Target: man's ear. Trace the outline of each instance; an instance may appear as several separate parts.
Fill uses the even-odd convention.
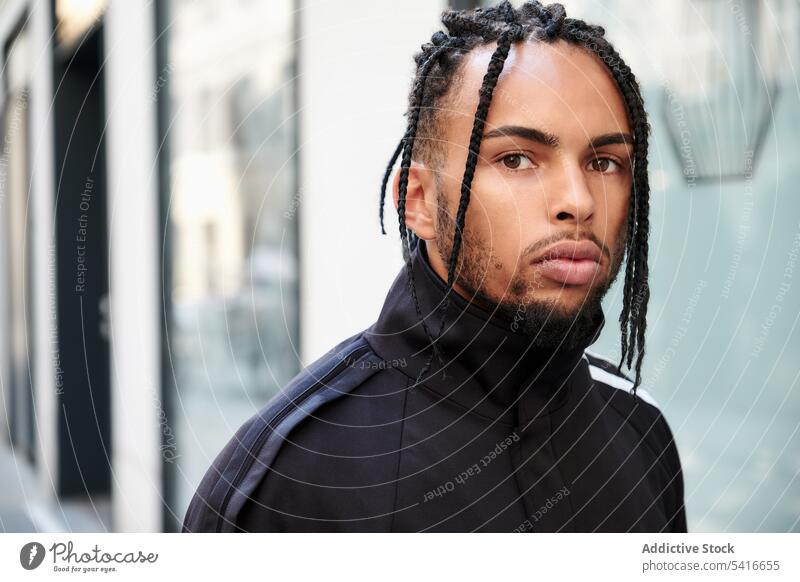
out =
[[[433,171],[423,164],[412,160],[409,170],[405,204],[405,225],[410,229],[422,240],[433,240],[436,235],[434,218],[436,199],[435,177]],[[401,170],[397,169],[393,182],[393,197],[395,208],[399,208],[399,189]]]

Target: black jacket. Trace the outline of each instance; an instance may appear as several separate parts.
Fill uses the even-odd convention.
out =
[[[441,343],[445,356],[445,376],[436,357],[422,384],[412,385],[428,356],[429,343],[413,306],[404,267],[391,287],[377,323],[339,344],[304,370],[238,430],[205,475],[187,510],[182,531],[339,531],[406,532],[412,531],[579,532],[607,531],[686,532],[681,464],[670,428],[653,400],[639,389],[635,398],[630,392],[631,382],[616,372],[615,364],[584,350],[547,350],[531,348],[529,340],[508,323],[454,294]],[[429,315],[438,307],[447,287],[428,262],[421,244],[411,257],[422,315]],[[426,318],[429,328],[438,329],[438,311]],[[605,323],[601,315],[593,342]]]

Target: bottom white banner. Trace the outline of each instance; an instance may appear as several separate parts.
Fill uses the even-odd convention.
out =
[[[552,575],[570,580],[586,577],[595,580],[709,580],[731,581],[760,580],[771,581],[800,580],[799,560],[800,538],[797,534],[554,534],[522,535],[504,534],[126,534],[4,534],[0,535],[0,580],[173,580],[193,575],[205,580],[225,581],[281,579],[370,580],[488,580],[506,576],[526,580]]]

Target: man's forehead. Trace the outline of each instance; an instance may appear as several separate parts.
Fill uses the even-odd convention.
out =
[[[628,121],[621,95],[609,72],[598,58],[581,48],[560,40],[554,43],[525,42],[513,44],[493,93],[488,120],[497,125],[513,121],[535,123],[541,127],[555,130],[559,120],[568,123],[572,121],[585,125],[600,124],[597,131],[628,130]],[[478,102],[480,89],[496,44],[478,46],[466,56],[458,75],[456,93],[447,106],[463,119],[473,115]],[[553,109],[564,113],[558,119],[552,119]]]

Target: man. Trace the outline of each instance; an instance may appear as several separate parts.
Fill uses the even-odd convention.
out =
[[[670,428],[653,400],[639,389],[647,297],[647,122],[636,80],[597,27],[566,17],[562,6],[527,2],[517,10],[505,1],[495,7],[442,14],[448,33],[437,32],[416,57],[417,74],[410,96],[407,130],[387,170],[384,188],[397,157],[403,156],[393,187],[406,263],[393,284],[376,324],[343,342],[306,369],[237,432],[209,469],[187,511],[183,531],[665,531],[686,531],[681,465]],[[633,383],[610,362],[586,351],[605,323],[601,301],[627,256],[622,317],[622,361],[638,352]]]

